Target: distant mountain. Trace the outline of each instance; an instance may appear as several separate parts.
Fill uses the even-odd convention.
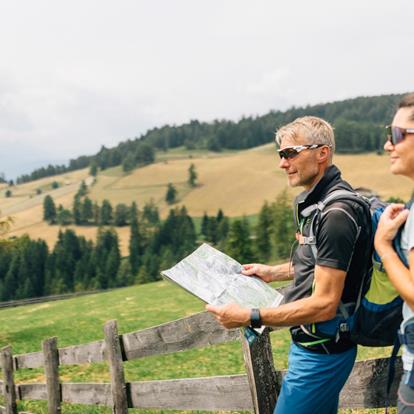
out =
[[[373,151],[380,151],[384,138],[384,131],[383,126],[390,121],[396,106],[402,95],[369,96],[322,104],[288,109],[287,111],[272,111],[264,115],[255,117],[244,117],[238,121],[216,120],[210,123],[193,120],[188,123],[178,126],[167,125],[149,130],[137,139],[124,141],[110,149],[103,146],[99,152],[92,156],[81,156],[70,161],[68,165],[51,165],[36,170],[19,178],[18,182],[26,182],[35,179],[87,167],[93,163],[102,170],[111,167],[123,164],[128,165],[128,171],[140,164],[145,164],[153,161],[153,151],[159,150],[164,151],[185,145],[188,149],[199,148],[205,148],[218,152],[224,149],[245,149],[261,145],[272,141],[276,129],[300,116],[309,115],[319,116],[331,122],[335,128],[337,152],[342,153],[357,153]]]

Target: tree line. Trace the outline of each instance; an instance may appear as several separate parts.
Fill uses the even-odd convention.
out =
[[[382,150],[382,144],[384,140],[384,123],[390,122],[396,106],[403,95],[383,95],[374,97],[360,97],[337,102],[300,107],[293,107],[285,111],[271,111],[265,115],[253,117],[244,117],[238,121],[222,120],[216,120],[210,123],[193,120],[180,126],[168,125],[151,129],[138,137],[124,141],[112,148],[107,148],[103,146],[97,154],[89,156],[83,156],[70,160],[68,166],[60,165],[37,169],[30,174],[20,176],[16,183],[21,183],[78,169],[87,167],[104,169],[115,166],[122,165],[124,171],[129,171],[138,166],[154,162],[155,156],[155,151],[167,151],[173,148],[184,146],[188,149],[208,149],[212,151],[220,151],[226,149],[245,149],[271,142],[276,129],[300,116],[311,115],[322,117],[334,125],[336,134],[337,152],[342,153],[356,153]]]
[[[83,180],[74,198],[71,210],[60,205],[56,206],[54,199],[51,195],[46,195],[43,201],[43,219],[52,225],[57,224],[63,226],[71,224],[81,225],[92,225],[96,226],[103,225],[112,225],[117,227],[121,227],[130,224],[130,218],[134,212],[125,203],[118,203],[114,209],[109,200],[104,199],[101,205],[97,202],[92,200],[87,196],[88,188]],[[177,200],[177,190],[172,183],[168,183],[165,197],[165,201],[169,204],[174,204]],[[188,170],[188,178],[187,182],[190,187],[196,187],[198,175],[194,164],[191,164]],[[152,201],[145,204],[144,209],[145,214],[159,214]]]
[[[130,208],[129,224],[130,228],[129,253],[127,257],[121,258],[118,235],[112,227],[103,226],[99,227],[96,242],[88,240],[69,229],[59,231],[57,242],[51,250],[42,239],[32,240],[27,235],[11,240],[0,240],[0,300],[2,301],[78,291],[126,286],[137,283],[146,283],[159,280],[161,270],[169,268],[190,253],[202,242],[206,241],[243,263],[256,261],[281,260],[288,257],[294,237],[294,231],[291,218],[291,206],[286,192],[282,192],[273,203],[264,203],[255,225],[251,225],[246,217],[229,220],[220,209],[216,215],[204,214],[199,235],[192,220],[185,207],[171,209],[167,218],[161,222],[156,205],[146,205],[141,211],[134,202]]]

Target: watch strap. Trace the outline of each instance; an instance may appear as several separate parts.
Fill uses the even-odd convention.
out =
[[[252,308],[254,309],[251,309],[251,317],[250,319],[252,328],[261,328],[262,326],[262,321],[260,313],[260,310],[256,308]]]

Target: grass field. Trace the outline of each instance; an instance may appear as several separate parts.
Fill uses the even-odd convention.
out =
[[[272,202],[279,192],[286,188],[286,180],[284,172],[278,168],[278,161],[273,144],[263,146],[243,151],[216,153],[178,149],[158,154],[156,163],[133,171],[129,174],[124,174],[119,166],[100,172],[96,182],[90,189],[89,197],[100,202],[106,198],[114,204],[137,202],[139,207],[152,198],[159,208],[162,218],[166,216],[170,208],[164,201],[167,185],[171,181],[178,190],[178,206],[185,205],[192,217],[200,217],[206,212],[211,215],[216,214],[218,209],[222,208],[227,216],[233,217],[257,215],[265,199]],[[33,237],[42,237],[53,247],[60,227],[48,225],[42,221],[43,212],[42,205],[45,194],[51,194],[57,203],[70,208],[80,182],[88,177],[88,170],[84,169],[59,176],[46,178],[12,188],[12,197],[8,198],[4,197],[5,186],[0,188],[0,210],[3,215],[11,215],[15,221],[8,236],[19,236],[26,233]],[[411,196],[413,188],[410,180],[390,175],[388,157],[374,154],[360,154],[358,155],[337,155],[334,160],[343,172],[343,177],[356,187],[361,186],[371,188],[385,198],[393,196],[407,199]],[[190,188],[186,182],[190,164],[194,162],[199,179],[199,185],[195,188]],[[122,254],[126,254],[128,245],[129,228],[117,229],[120,238]],[[96,234],[96,227],[73,227],[78,233],[94,240]],[[62,186],[54,191],[50,188],[52,181],[56,181]],[[289,192],[291,198],[299,191],[296,189]],[[42,195],[35,195],[38,188],[43,189]]]
[[[135,286],[73,299],[0,310],[0,346],[12,345],[14,354],[41,351],[41,340],[57,335],[60,347],[83,343],[103,338],[103,325],[106,320],[117,319],[120,334],[145,328],[190,315],[205,309],[203,303],[171,283],[163,281],[151,284]],[[199,377],[206,376],[245,373],[240,343],[233,342],[169,355],[145,358],[125,363],[126,381]],[[104,364],[91,364],[89,365],[60,367],[61,380],[67,382],[109,382],[108,367]],[[288,331],[284,330],[272,333],[273,358],[278,369],[287,368]],[[17,382],[39,382],[44,380],[42,370],[19,370],[16,377]],[[63,412],[67,414],[89,414],[101,412],[110,413],[109,409],[98,411],[96,407],[77,406],[65,404]],[[389,349],[374,349],[360,348],[358,355],[359,359],[389,355]],[[25,402],[19,408],[42,414],[47,412],[45,404]],[[376,410],[366,411],[347,410],[342,413],[381,412]]]

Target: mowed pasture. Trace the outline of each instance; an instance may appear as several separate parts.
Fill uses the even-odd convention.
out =
[[[191,315],[204,310],[204,304],[199,300],[170,282],[162,281],[145,285],[139,285],[72,299],[0,310],[0,323],[2,327],[0,334],[0,346],[12,345],[14,354],[41,351],[41,341],[48,337],[57,336],[59,347],[85,343],[103,338],[103,325],[107,320],[117,319],[120,333],[132,332]],[[166,355],[156,356],[125,362],[126,381],[203,377],[214,375],[240,374],[245,372],[241,344],[237,341]],[[60,367],[60,376],[62,382],[109,382],[109,370],[105,363]],[[290,339],[286,329],[271,334],[274,361],[277,369],[285,369],[287,365],[287,355]],[[42,369],[20,370],[16,373],[16,382],[41,382],[45,380]],[[364,359],[389,355],[390,348],[360,348],[358,358]],[[94,407],[64,405],[63,413],[78,414],[88,414],[102,412],[109,413],[110,409],[100,411]],[[20,408],[36,413],[48,413],[45,404],[25,402]],[[356,411],[347,410],[342,413],[373,413],[377,410]],[[152,411],[140,411],[147,414]]]
[[[201,217],[204,213],[215,214],[221,207],[227,216],[234,217],[257,214],[265,200],[272,201],[287,185],[285,173],[278,167],[279,161],[273,143],[240,152],[213,153],[205,151],[190,152],[182,149],[159,154],[156,163],[133,171],[128,174],[123,173],[120,166],[100,172],[94,185],[90,187],[89,197],[100,202],[104,199],[109,199],[114,206],[118,203],[130,204],[134,201],[140,206],[151,200],[158,205],[162,217],[166,217],[171,206],[167,205],[164,199],[168,183],[173,183],[178,191],[177,206],[185,205],[192,217]],[[13,216],[14,223],[9,235],[18,236],[26,233],[33,237],[42,237],[53,247],[60,227],[47,225],[42,219],[43,212],[42,204],[45,194],[53,195],[56,203],[70,207],[80,182],[88,177],[88,170],[84,169],[59,176],[46,178],[11,188],[13,194],[9,199],[4,196],[5,188],[1,189],[0,210],[3,215]],[[357,155],[337,155],[333,161],[342,169],[344,178],[356,187],[362,186],[370,188],[386,199],[392,196],[409,199],[413,190],[410,180],[390,174],[388,155],[359,154]],[[194,163],[199,179],[199,185],[193,189],[187,184],[188,168]],[[122,253],[126,254],[128,246],[129,228],[118,228]],[[92,239],[96,237],[96,227],[72,227],[78,233]],[[55,190],[51,190],[50,185],[55,180],[62,186]],[[298,193],[298,189],[288,191],[291,197]],[[37,188],[43,189],[42,194],[36,195]]]

